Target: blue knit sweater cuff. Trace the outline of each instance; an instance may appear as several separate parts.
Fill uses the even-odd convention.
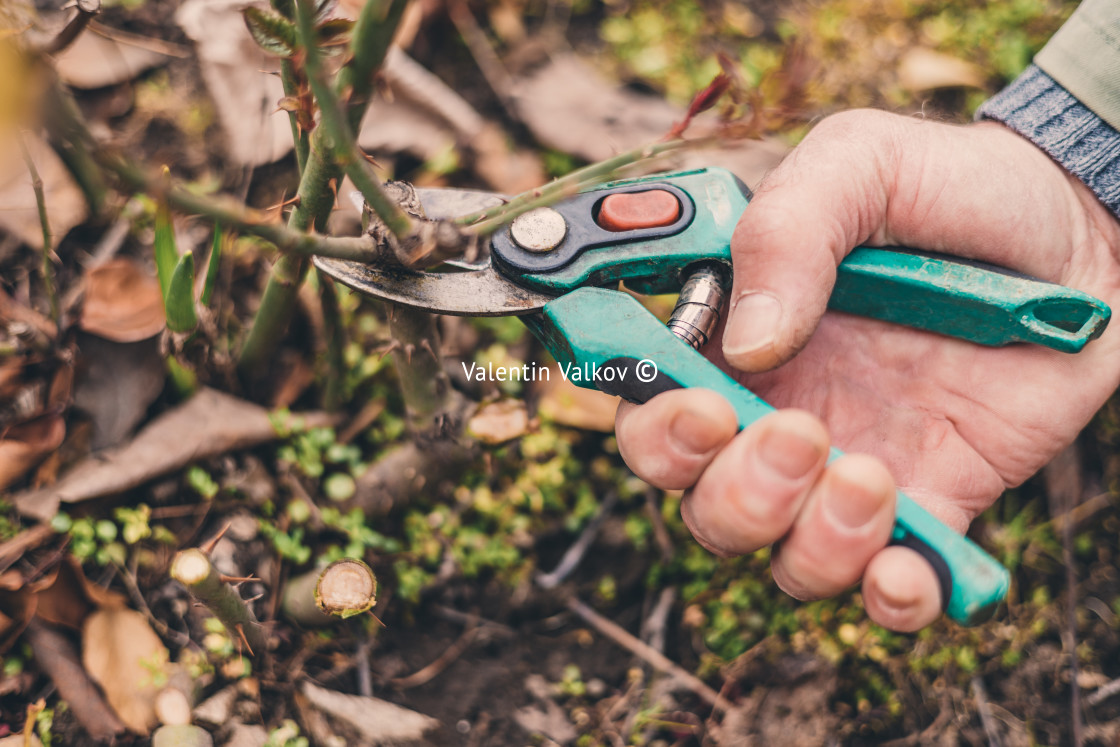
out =
[[[1005,89],[982,105],[976,116],[1000,121],[1031,141],[1089,187],[1111,212],[1120,219],[1120,133],[1100,118],[1038,67],[1033,64]]]

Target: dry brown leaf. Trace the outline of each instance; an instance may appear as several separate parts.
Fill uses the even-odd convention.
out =
[[[176,11],[176,21],[187,35],[196,42],[202,76],[214,102],[226,137],[228,154],[238,164],[256,166],[276,161],[292,150],[292,137],[288,115],[277,107],[284,94],[279,76],[275,75],[279,65],[277,58],[269,56],[254,43],[241,14],[245,0],[188,0]]]
[[[23,733],[0,738],[0,747],[42,747],[42,742],[35,734],[31,734],[29,739],[25,740]]]
[[[128,258],[117,258],[104,263],[88,271],[85,278],[85,295],[79,325],[85,331],[116,342],[133,342],[150,338],[162,331],[165,325],[162,297],[158,281],[138,264]]]
[[[0,440],[0,490],[4,489],[19,479],[62,444],[66,430],[64,419],[59,414],[48,414],[7,429]]]
[[[899,84],[905,89],[914,93],[942,88],[965,87],[983,88],[984,84],[984,77],[975,65],[955,57],[926,48],[916,47],[906,51],[899,60],[897,72]]]
[[[48,582],[36,584],[37,600],[36,615],[46,621],[75,630],[81,630],[89,616],[95,610],[101,608],[119,608],[125,606],[125,597],[119,593],[102,587],[86,578],[77,559],[67,554]]]
[[[552,367],[547,382],[541,378],[542,392],[537,411],[543,416],[557,423],[572,427],[609,433],[613,432],[615,412],[619,398],[597,391],[578,387],[565,379],[558,368]]]
[[[169,653],[142,613],[128,608],[106,608],[94,612],[87,619],[82,631],[82,662],[88,673],[101,687],[109,704],[130,730],[146,735],[157,722],[154,704],[159,689],[155,684],[168,669]]]
[[[73,406],[90,416],[92,431],[90,447],[95,450],[112,447],[121,443],[146,417],[148,409],[164,389],[166,370],[158,336],[132,342],[113,342],[91,334],[80,334],[77,339],[82,363],[81,374],[74,392]]]
[[[656,96],[634,92],[605,79],[579,57],[570,55],[554,55],[549,63],[515,82],[514,99],[519,116],[538,141],[554,149],[594,162],[660,139],[685,115],[685,111]],[[690,149],[657,161],[657,169],[695,168],[717,164],[732,171],[751,187],[760,183],[763,176],[776,166],[788,151],[788,146],[773,140],[742,140],[716,148]],[[693,130],[699,133],[712,126],[712,116],[697,117]]]
[[[36,199],[31,178],[15,137],[5,137],[0,148],[0,204],[4,205],[0,213],[0,227],[17,236],[26,244],[36,249],[42,249],[43,238]],[[30,156],[43,183],[44,201],[55,245],[75,226],[85,220],[88,209],[81,192],[58,156],[42,138],[31,132],[26,132],[23,136]]]
[[[500,444],[526,434],[529,430],[529,419],[525,403],[516,399],[508,399],[483,405],[468,422],[467,431],[470,436],[487,444]]]
[[[57,511],[60,502],[73,503],[121,492],[202,459],[255,445],[278,437],[268,411],[262,407],[211,389],[203,388],[185,403],[161,415],[146,426],[127,444],[119,448],[99,453],[96,458],[88,458],[62,477],[55,485],[14,495],[11,500],[21,514],[42,520],[52,517]],[[309,428],[332,424],[336,419],[321,413],[294,414]]]
[[[92,89],[119,84],[131,80],[144,71],[168,62],[169,56],[135,44],[108,38],[91,29],[79,35],[75,41],[56,58],[56,67],[61,78],[71,86],[82,89]]]
[[[303,694],[314,707],[345,723],[374,745],[387,745],[422,741],[426,733],[440,726],[440,722],[428,716],[376,698],[348,695],[320,687],[307,680],[301,688]]]

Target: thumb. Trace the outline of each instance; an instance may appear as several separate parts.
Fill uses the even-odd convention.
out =
[[[887,201],[882,165],[892,161],[894,117],[879,112],[857,111],[836,115],[821,122],[787,159],[770,174],[741,217],[730,244],[735,276],[723,342],[724,357],[733,367],[750,372],[766,371],[787,361],[808,342],[824,313],[835,282],[837,266],[852,248],[872,237],[885,220]]]

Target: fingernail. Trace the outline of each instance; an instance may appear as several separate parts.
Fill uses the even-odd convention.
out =
[[[725,332],[723,346],[725,355],[732,356],[746,355],[771,346],[775,340],[783,312],[782,304],[777,297],[764,292],[751,292],[740,297],[731,312]]]
[[[711,450],[720,444],[722,438],[722,434],[713,419],[700,412],[688,409],[684,409],[677,413],[669,424],[668,433],[669,438],[681,452],[688,454],[703,454]]]
[[[830,517],[848,529],[859,529],[872,520],[883,506],[883,496],[877,494],[863,485],[850,482],[842,478],[832,479],[824,496],[824,508]]]
[[[798,432],[783,427],[773,426],[760,438],[759,453],[762,461],[787,479],[798,479],[805,476],[820,460],[823,449],[822,445]]]
[[[894,613],[905,613],[918,605],[922,598],[914,593],[912,588],[889,584],[884,585],[879,579],[869,578],[868,582],[872,585],[882,604]]]

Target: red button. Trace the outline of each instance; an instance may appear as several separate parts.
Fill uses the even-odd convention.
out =
[[[666,190],[657,189],[649,191],[617,193],[607,196],[601,203],[597,221],[598,225],[607,230],[616,232],[666,226],[676,222],[680,216],[680,206],[676,197]]]

